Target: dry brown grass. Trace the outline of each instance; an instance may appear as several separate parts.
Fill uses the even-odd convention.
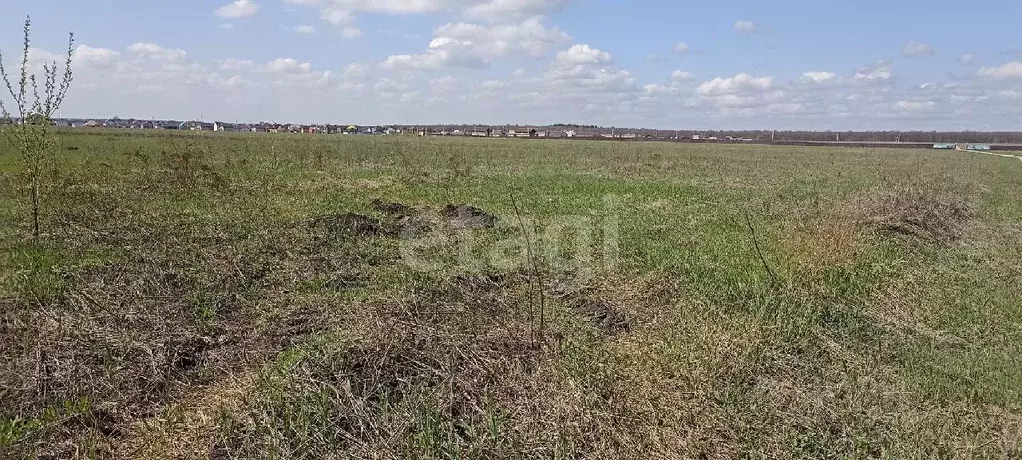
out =
[[[872,192],[854,199],[847,204],[847,213],[861,223],[864,227],[885,234],[903,237],[916,241],[949,244],[962,238],[966,226],[975,215],[974,209],[968,202],[962,191],[946,186],[910,186]]]

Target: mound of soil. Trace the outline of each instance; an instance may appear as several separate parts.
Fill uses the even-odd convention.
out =
[[[333,234],[341,234],[350,236],[367,237],[379,236],[385,234],[379,220],[363,215],[352,213],[347,213],[343,214],[318,216],[312,219],[309,224],[309,227],[318,227],[323,228]]]
[[[441,212],[441,216],[448,220],[451,227],[455,229],[478,229],[493,228],[497,222],[497,217],[479,208],[465,204],[459,205],[448,204]]]
[[[630,323],[626,315],[622,312],[612,303],[605,300],[580,299],[569,307],[578,314],[592,322],[607,334],[612,335],[630,331],[631,327]]]
[[[433,227],[432,223],[427,219],[417,216],[404,216],[397,220],[395,224],[396,232],[399,236],[406,237],[416,237],[431,232]]]
[[[385,202],[379,199],[375,199],[371,204],[372,208],[376,211],[382,213],[394,216],[409,216],[413,215],[415,210],[410,206],[401,203],[393,202]]]

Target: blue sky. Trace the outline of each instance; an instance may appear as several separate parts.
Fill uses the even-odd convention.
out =
[[[8,67],[19,48],[19,17],[30,14],[34,20],[33,67],[58,55],[69,30],[77,33],[76,82],[61,115],[103,118],[112,116],[218,120],[365,123],[573,123],[689,129],[732,128],[799,129],[937,129],[1022,130],[1022,35],[1017,32],[1022,2],[978,0],[967,4],[927,1],[720,1],[709,4],[661,0],[287,0],[24,2],[2,0],[7,24],[0,32],[0,41]]]

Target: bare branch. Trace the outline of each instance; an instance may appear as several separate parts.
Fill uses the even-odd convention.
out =
[[[17,96],[13,88],[13,86],[7,73],[5,67],[3,63],[3,57],[2,50],[0,50],[0,76],[2,78],[9,93],[17,104]],[[0,103],[2,103],[2,99],[0,99]],[[6,113],[6,111],[3,112]]]
[[[24,123],[26,116],[25,106],[27,95],[28,83],[27,79],[29,54],[30,50],[30,40],[31,18],[26,16],[23,30],[24,36],[22,58],[20,73],[20,77],[18,85],[19,91],[16,100],[18,106],[21,122]]]
[[[776,287],[779,286],[778,280],[763,254],[761,250],[755,228],[749,215],[748,211],[745,211],[745,217],[746,223],[752,239],[756,253],[763,266],[771,280],[772,286]]]
[[[74,34],[72,31],[69,35],[67,54],[65,65],[64,74],[58,91],[52,105],[52,111],[55,112],[59,109],[73,80],[72,61],[74,50]]]
[[[53,106],[55,94],[57,65],[55,60],[52,63],[48,65],[44,65],[45,84],[44,95],[44,105],[43,110],[47,117],[51,117],[54,110]]]
[[[37,79],[35,74],[31,74],[29,77],[30,85],[32,88],[32,93],[34,97],[34,100],[29,111],[31,115],[32,114],[41,114],[42,110],[42,101],[39,95],[38,88]]]

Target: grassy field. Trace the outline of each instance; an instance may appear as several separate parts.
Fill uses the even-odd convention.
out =
[[[44,190],[43,237],[31,239],[27,181],[12,150],[0,151],[0,458],[536,458],[1019,457],[1022,450],[1022,164],[1009,159],[955,152],[724,145],[385,137],[155,134],[64,132]]]

